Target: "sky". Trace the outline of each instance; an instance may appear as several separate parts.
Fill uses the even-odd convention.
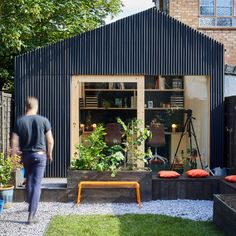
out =
[[[149,8],[154,7],[154,2],[153,4],[152,0],[122,0],[124,6],[123,8],[123,12],[121,12],[118,16],[113,19],[112,20],[109,16],[106,20],[107,25],[108,24],[117,20],[134,14],[145,10]]]

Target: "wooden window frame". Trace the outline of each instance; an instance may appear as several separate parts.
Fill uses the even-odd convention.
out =
[[[200,9],[201,5],[200,4],[200,0],[198,2],[198,16],[199,20],[202,18],[216,19],[217,21],[217,19],[228,18],[233,20],[234,18],[236,21],[236,10],[234,9],[236,1],[236,0],[232,0],[232,15],[230,16],[217,16],[216,13],[216,1],[218,0],[214,0],[214,15],[212,16],[207,16],[207,15],[205,16],[200,14]],[[199,24],[199,28],[203,28],[204,29],[208,28],[217,29],[217,28],[222,29],[227,29],[231,28],[229,29],[235,28],[236,30],[236,26],[216,26],[218,25],[212,26],[211,25],[205,26],[200,26]]]
[[[145,107],[144,109],[145,97],[144,95],[145,91],[145,80],[144,75],[73,75],[71,78],[71,112],[70,110],[71,118],[71,136],[70,138],[71,142],[71,146],[70,148],[72,156],[73,156],[76,151],[75,145],[79,143],[79,119],[80,121],[79,112],[79,98],[82,94],[81,87],[81,83],[87,82],[96,83],[118,82],[131,83],[137,83],[137,119],[145,121]],[[144,165],[143,161],[138,160],[138,167],[143,167]],[[144,150],[144,142],[141,148]],[[144,123],[143,125],[144,129]]]

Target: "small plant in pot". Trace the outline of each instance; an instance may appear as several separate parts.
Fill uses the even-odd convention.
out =
[[[13,163],[10,157],[5,157],[4,153],[0,153],[0,199],[4,200],[4,208],[9,208],[12,202],[13,198],[13,193],[14,185],[10,185],[9,182],[11,178],[13,169]]]

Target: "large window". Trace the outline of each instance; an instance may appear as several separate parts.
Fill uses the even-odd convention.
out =
[[[236,27],[236,0],[201,0],[199,1],[200,5],[200,12],[199,25],[205,27]]]

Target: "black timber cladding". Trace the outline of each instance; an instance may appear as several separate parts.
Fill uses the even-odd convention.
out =
[[[47,176],[65,176],[67,167],[69,166],[70,150],[70,84],[72,75],[171,75],[207,75],[211,76],[210,89],[210,127],[211,139],[210,143],[211,167],[221,166],[223,162],[223,103],[224,49],[223,45],[172,18],[152,8],[96,29],[18,56],[15,60],[15,80],[16,112],[17,116],[23,115],[24,108],[23,104],[26,96],[34,95],[39,98],[41,114],[47,116],[51,121],[55,138],[54,164],[47,169]]]

